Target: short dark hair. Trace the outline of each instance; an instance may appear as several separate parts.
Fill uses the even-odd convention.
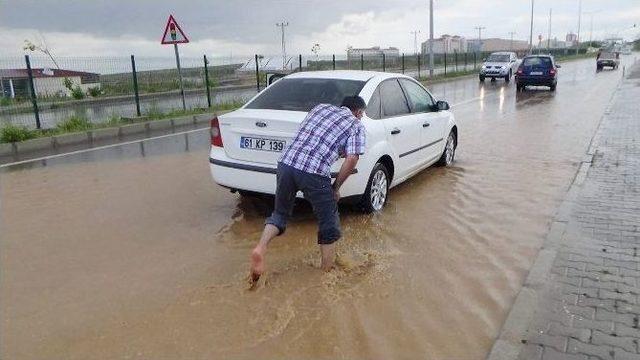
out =
[[[360,110],[364,110],[366,107],[366,103],[360,96],[356,95],[354,96],[348,96],[343,99],[341,107],[342,106],[349,108],[352,111]]]

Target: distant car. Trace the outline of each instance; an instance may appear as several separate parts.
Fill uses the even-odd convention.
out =
[[[596,59],[597,70],[600,71],[605,67],[610,67],[615,70],[618,68],[620,62],[619,57],[619,52],[599,52]]]
[[[479,79],[482,83],[487,78],[491,78],[492,82],[497,78],[502,78],[508,83],[518,67],[518,60],[517,55],[513,52],[493,52],[489,57],[484,60],[479,73]]]
[[[366,212],[382,211],[388,197],[388,190],[413,176],[434,163],[447,166],[453,163],[458,140],[458,132],[454,117],[445,101],[438,101],[417,81],[407,76],[388,73],[361,71],[317,71],[291,74],[275,82],[257,95],[241,108],[211,120],[211,145],[209,157],[211,175],[216,183],[242,194],[260,193],[274,195],[276,188],[276,174],[277,162],[282,152],[290,143],[301,123],[312,108],[321,103],[340,105],[345,96],[360,95],[367,103],[366,113],[361,120],[367,133],[365,154],[361,156],[354,174],[345,182],[341,191],[342,196],[358,200]],[[340,160],[331,168],[332,176],[336,176],[341,164]]]
[[[552,55],[532,55],[524,57],[516,72],[515,78],[516,82],[516,87],[518,91],[524,90],[526,86],[548,86],[551,91],[555,91],[557,86],[558,70],[556,70],[562,66],[556,64]]]

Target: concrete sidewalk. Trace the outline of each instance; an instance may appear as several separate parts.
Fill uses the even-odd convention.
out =
[[[640,359],[640,85],[640,66],[635,66],[635,72],[622,82],[613,97],[567,196],[553,222],[546,240],[490,354],[489,359]]]

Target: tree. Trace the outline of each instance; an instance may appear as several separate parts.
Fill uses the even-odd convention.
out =
[[[24,43],[23,50],[33,52],[38,51],[43,53],[49,57],[56,67],[57,69],[61,69],[51,53],[42,34],[40,34],[41,42],[40,40],[40,45],[36,45],[31,41],[27,39],[24,40]]]

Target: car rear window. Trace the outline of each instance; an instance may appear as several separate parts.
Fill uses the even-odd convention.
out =
[[[351,96],[358,95],[366,83],[363,81],[336,79],[306,78],[289,79],[285,78],[276,82],[265,90],[245,107],[249,109],[266,109],[279,110],[302,111],[307,112],[320,103],[327,103],[339,106],[346,96]]]
[[[547,57],[528,57],[523,60],[523,66],[528,67],[551,67],[551,58]]]
[[[510,55],[506,54],[492,54],[487,58],[487,62],[509,62],[510,60]]]

